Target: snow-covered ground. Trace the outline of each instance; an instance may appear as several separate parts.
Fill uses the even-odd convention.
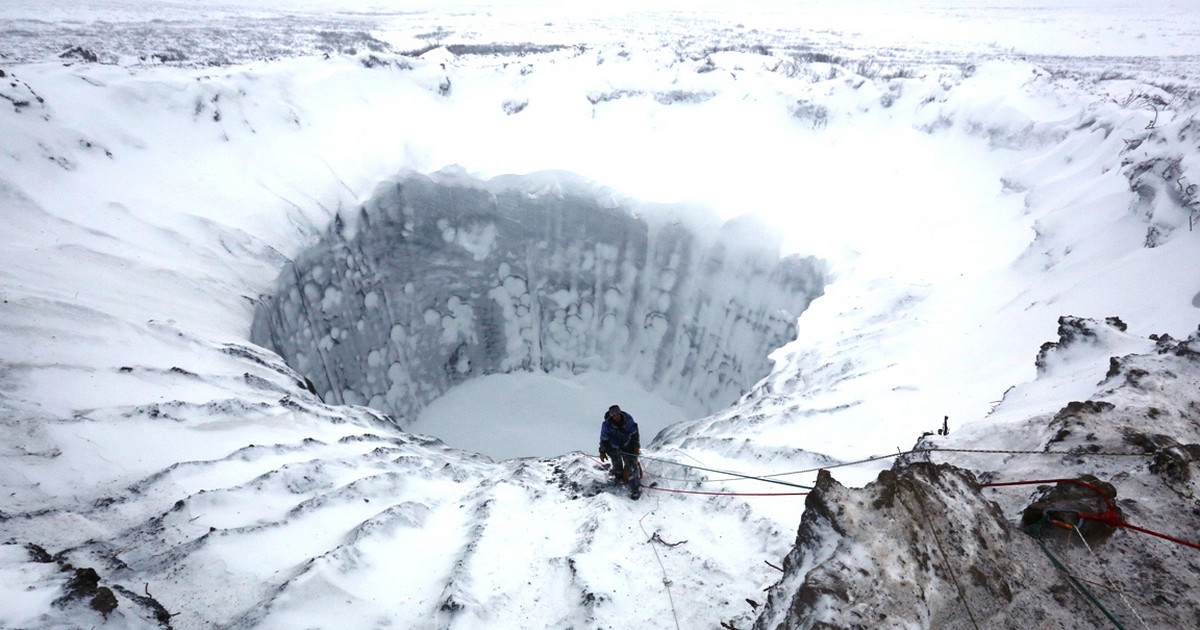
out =
[[[541,2],[408,4],[231,0],[209,7],[156,1],[42,2],[11,0],[0,7],[0,469],[0,627],[154,627],[162,609],[173,627],[605,627],[750,625],[777,563],[790,550],[803,506],[801,497],[715,497],[649,492],[638,504],[606,488],[593,452],[602,410],[617,402],[639,417],[650,457],[754,474],[804,469],[907,449],[947,417],[956,446],[1028,448],[1045,444],[1029,422],[1093,395],[1113,356],[1153,350],[1150,333],[1186,338],[1200,323],[1199,175],[1200,13],[1190,2],[747,2],[621,2],[586,8]],[[505,374],[469,381],[426,408],[414,427],[450,445],[402,430],[378,410],[322,403],[280,358],[248,342],[254,310],[288,264],[402,173],[447,170],[479,178],[562,170],[595,181],[598,197],[705,206],[723,220],[754,213],[779,235],[783,253],[820,257],[830,270],[824,293],[797,319],[798,338],[773,352],[774,370],[733,405],[701,419],[615,373]],[[1040,375],[1033,361],[1064,315],[1123,319],[1129,332],[1049,355]],[[741,479],[700,484],[695,473],[647,458],[647,482],[674,489],[769,492],[791,489]],[[120,605],[107,617],[87,606],[97,589],[68,602],[68,568],[92,567]],[[835,472],[847,486],[864,485],[890,460]]]
[[[595,453],[599,439],[599,423],[605,410],[617,403],[638,420],[639,429],[648,439],[670,424],[688,419],[686,412],[649,393],[633,378],[601,372],[586,372],[579,375],[517,372],[485,376],[470,380],[449,391],[426,408],[409,430],[415,432],[433,434],[453,446],[487,454],[496,459],[533,456],[553,457],[575,450]]]

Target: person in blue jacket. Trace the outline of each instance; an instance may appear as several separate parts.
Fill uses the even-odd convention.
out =
[[[601,462],[611,458],[613,479],[615,484],[627,483],[629,487],[632,500],[637,500],[640,496],[640,468],[637,457],[640,452],[640,438],[637,424],[631,415],[620,409],[618,405],[612,405],[604,415],[600,436],[600,456]]]

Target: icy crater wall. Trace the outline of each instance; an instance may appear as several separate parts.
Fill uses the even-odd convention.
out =
[[[353,213],[335,220],[320,242],[298,255],[279,275],[276,294],[261,299],[253,321],[252,341],[275,350],[311,381],[327,402],[371,405],[408,424],[424,406],[455,385],[477,376],[518,371],[599,370],[631,375],[669,401],[695,413],[706,413],[732,402],[772,368],[768,353],[795,338],[796,317],[824,290],[825,276],[820,260],[780,255],[778,238],[756,220],[740,219],[721,224],[706,212],[680,206],[623,206],[595,187],[560,173],[481,180],[443,173],[435,176],[405,175],[381,185],[372,198]]]

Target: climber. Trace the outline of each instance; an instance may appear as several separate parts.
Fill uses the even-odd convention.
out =
[[[640,452],[640,438],[637,424],[630,414],[621,410],[618,405],[612,405],[604,415],[600,437],[600,458],[603,462],[611,457],[612,463],[613,484],[628,483],[631,498],[637,500],[640,496],[640,467],[637,456]]]

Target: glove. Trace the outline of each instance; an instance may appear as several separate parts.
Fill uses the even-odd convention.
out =
[[[602,462],[607,461],[608,457],[606,453],[603,451],[601,451],[599,457],[600,461]]]
[[[633,452],[635,455],[639,455],[640,453],[640,446],[636,446],[633,448]]]

